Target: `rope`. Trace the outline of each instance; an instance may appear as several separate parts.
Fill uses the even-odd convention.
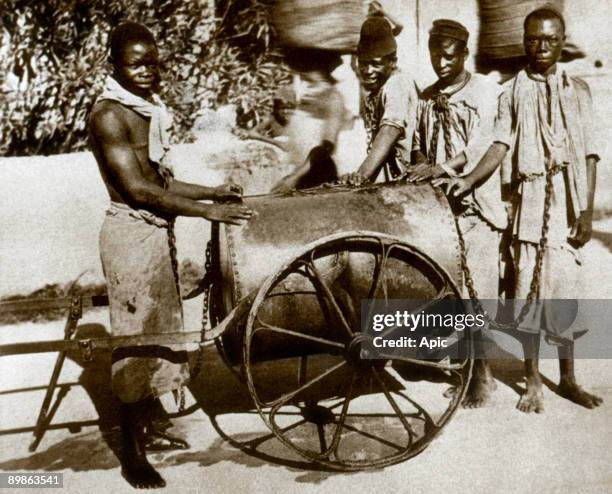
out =
[[[454,157],[451,135],[452,115],[452,109],[449,101],[452,96],[462,90],[468,83],[471,79],[471,74],[468,72],[463,82],[449,92],[439,92],[432,97],[433,105],[433,109],[436,117],[432,131],[431,144],[428,149],[428,160],[431,167],[437,164],[437,151],[440,128],[442,128],[444,141],[445,162]]]
[[[439,134],[441,126],[444,140],[445,158],[445,162],[453,157],[453,151],[451,137],[451,130],[452,114],[449,102],[449,96],[445,93],[440,93],[433,97],[434,104],[433,107],[435,114],[435,120],[432,132],[431,144],[428,150],[428,160],[431,166],[437,165],[437,151]]]

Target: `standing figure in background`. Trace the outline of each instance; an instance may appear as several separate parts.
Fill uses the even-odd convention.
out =
[[[296,166],[295,170],[274,186],[271,192],[284,193],[292,189],[308,188],[334,181],[338,178],[337,169],[333,157],[339,133],[346,123],[348,113],[342,96],[336,87],[336,81],[331,74],[341,63],[340,54],[334,51],[305,48],[295,48],[287,51],[286,61],[294,73],[292,88],[295,96],[295,110],[291,113],[286,129],[289,164]]]
[[[452,179],[447,190],[453,190],[456,197],[467,193],[493,173],[502,162],[502,179],[508,182],[512,195],[512,250],[515,278],[515,299],[527,299],[526,304],[514,306],[517,328],[523,335],[527,388],[516,406],[523,412],[542,412],[544,407],[538,356],[541,332],[545,333],[548,341],[557,345],[560,367],[560,382],[556,393],[590,409],[602,404],[601,398],[587,392],[577,384],[574,369],[574,340],[586,331],[580,324],[580,312],[575,323],[569,326],[558,319],[553,303],[554,299],[580,300],[583,263],[581,247],[591,239],[598,152],[593,139],[594,131],[592,100],[588,85],[582,79],[570,76],[557,64],[565,42],[565,20],[561,14],[551,6],[532,11],[524,20],[524,47],[529,65],[504,84],[499,100],[493,143],[475,169],[465,177]],[[511,160],[503,161],[509,152]]]
[[[363,91],[361,105],[364,122],[368,137],[368,155],[357,171],[343,176],[342,181],[349,184],[358,185],[366,181],[375,181],[383,168],[385,180],[397,179],[406,173],[410,164],[410,154],[416,119],[418,96],[415,82],[397,67],[397,44],[388,21],[379,16],[368,17],[362,27],[358,47],[358,74]]]
[[[413,147],[413,158],[417,165],[409,176],[409,181],[416,182],[443,177],[454,177],[467,175],[483,156],[491,142],[500,86],[482,75],[469,73],[464,66],[469,53],[467,46],[469,33],[463,25],[452,20],[440,19],[433,22],[430,32],[429,48],[432,65],[438,77],[437,81],[423,91],[419,107]],[[481,299],[497,300],[499,296],[500,263],[499,254],[502,233],[507,225],[505,209],[501,200],[500,181],[498,173],[481,184],[460,202],[450,201],[457,219],[457,226],[463,238],[466,258],[465,275]],[[476,359],[472,378],[463,405],[470,407],[480,407],[486,402],[495,385],[479,336],[476,341]],[[464,298],[470,298],[476,294],[469,292],[467,283],[464,287]]]
[[[265,117],[252,131],[248,131],[244,133],[245,137],[264,140],[271,139],[277,145],[287,152],[288,148],[288,128],[292,115],[296,108],[295,93],[292,86],[281,86],[274,95],[273,100],[273,107],[271,113]]]
[[[157,92],[160,78],[158,49],[152,33],[142,24],[127,22],[115,27],[110,38],[110,61],[114,73],[106,82],[104,91],[92,109],[90,120],[91,145],[111,201],[100,234],[100,253],[108,290],[112,336],[121,336],[174,333],[184,329],[173,226],[176,215],[197,217],[239,225],[251,218],[252,211],[241,205],[206,204],[198,200],[240,200],[241,188],[230,183],[214,188],[176,181],[167,162],[171,119]],[[186,352],[183,347],[150,345],[145,347],[121,347],[114,350],[112,356],[112,390],[121,402],[122,475],[135,488],[156,488],[165,486],[165,481],[146,459],[146,449],[184,449],[189,446],[184,440],[169,435],[165,430],[171,424],[159,425],[159,413],[165,412],[158,398],[169,391],[177,391],[189,377]]]

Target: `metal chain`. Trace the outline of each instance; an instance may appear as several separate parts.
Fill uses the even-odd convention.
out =
[[[210,294],[212,283],[212,240],[208,240],[205,255],[205,272],[203,282],[204,286],[203,295],[203,306],[201,322],[201,340],[199,346],[197,357],[192,370],[190,374],[192,379],[197,377],[203,366],[203,356],[205,336],[205,332],[208,325],[209,316]]]
[[[502,330],[515,330],[523,321],[529,312],[539,289],[544,255],[547,248],[548,240],[550,213],[550,208],[552,203],[553,181],[553,176],[563,169],[561,168],[554,166],[546,171],[546,179],[544,209],[541,236],[537,249],[536,257],[530,289],[526,299],[526,304],[522,307],[518,316],[512,323],[506,324],[502,324],[491,320],[481,305],[467,261],[465,242],[456,216],[455,221],[459,239],[461,262],[466,284],[470,298],[477,312],[484,314],[491,327]]]
[[[169,252],[176,290],[177,295],[181,309],[181,316],[183,316],[183,311],[180,286],[178,259],[176,243],[176,237],[174,228],[175,224],[175,220],[172,219],[168,221],[167,232],[168,230],[168,240]],[[167,189],[173,177],[172,171],[164,167],[160,167],[159,171],[164,183],[164,189]],[[179,412],[183,411],[185,407],[185,391],[184,386],[182,383],[178,389],[179,403]]]

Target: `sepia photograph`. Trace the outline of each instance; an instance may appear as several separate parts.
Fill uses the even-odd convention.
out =
[[[612,1],[594,0],[0,0],[0,489],[9,492],[40,488],[72,493],[186,492],[235,493],[612,493],[612,178]]]

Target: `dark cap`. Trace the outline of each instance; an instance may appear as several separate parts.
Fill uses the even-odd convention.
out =
[[[397,45],[390,24],[384,17],[378,16],[373,16],[366,19],[361,28],[360,37],[357,52],[359,58],[363,60],[369,60],[386,56],[395,53],[397,49]]]
[[[437,36],[455,39],[460,41],[467,42],[469,35],[468,31],[461,23],[448,19],[438,19],[433,22],[433,26],[430,30],[430,36]]]

